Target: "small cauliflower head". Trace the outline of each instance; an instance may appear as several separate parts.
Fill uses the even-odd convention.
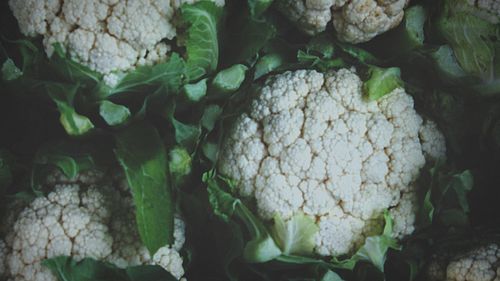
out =
[[[429,281],[500,281],[500,248],[497,244],[493,243],[488,245],[477,247],[464,253],[461,253],[449,256],[434,257],[427,269],[427,273]]]
[[[41,265],[42,260],[59,256],[70,256],[76,260],[88,257],[113,263],[120,267],[148,264],[157,264],[169,271],[179,280],[183,275],[182,259],[178,252],[184,243],[184,224],[180,218],[175,219],[175,245],[165,246],[159,253],[169,252],[163,259],[152,258],[146,248],[141,244],[135,221],[133,201],[125,183],[105,182],[103,174],[93,172],[83,173],[71,180],[64,177],[59,171],[47,179],[47,184],[54,188],[46,197],[38,197],[19,213],[11,229],[6,235],[5,244],[0,243],[0,275],[4,275],[12,281],[53,281],[57,280],[50,270]]]
[[[497,24],[500,22],[500,2],[496,0],[466,0],[466,2],[471,6],[473,6],[477,9],[473,11],[473,12],[480,17],[490,22],[490,23]]]
[[[20,30],[25,36],[42,36],[46,52],[49,57],[54,53],[54,43],[59,43],[64,50],[68,52],[72,59],[106,76],[104,78],[109,84],[116,83],[117,75],[113,72],[126,72],[138,66],[155,64],[163,61],[167,58],[171,48],[165,41],[174,39],[177,34],[175,16],[182,4],[198,2],[191,0],[64,0],[9,0],[10,8],[18,21]],[[224,0],[213,0],[219,6],[224,5]]]
[[[290,71],[271,77],[257,91],[257,97],[251,104],[249,111],[238,117],[224,142],[218,166],[221,173],[236,180],[241,196],[255,197],[258,214],[265,220],[270,220],[276,214],[287,221],[300,212],[313,219],[319,228],[315,238],[315,253],[326,256],[336,256],[353,252],[362,244],[367,236],[379,234],[383,225],[381,217],[385,209],[389,211],[394,220],[394,236],[399,238],[414,231],[416,200],[416,181],[422,168],[426,162],[426,156],[434,158],[444,157],[445,149],[444,138],[435,125],[426,125],[414,109],[412,97],[399,88],[377,101],[367,101],[362,94],[362,82],[354,70],[342,69],[337,72],[319,73],[313,70]]]
[[[404,7],[408,4],[409,0],[299,0],[277,0],[277,5],[278,9],[301,29],[308,34],[313,35],[318,33],[324,31],[328,23],[333,20],[333,25],[337,33],[338,38],[346,42],[355,43],[359,43],[369,41],[374,37],[391,29],[398,25],[402,20],[404,16]]]

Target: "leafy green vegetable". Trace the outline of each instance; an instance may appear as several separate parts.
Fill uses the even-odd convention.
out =
[[[221,107],[215,104],[210,104],[212,105],[208,105],[205,109],[201,120],[201,124],[206,130],[211,131],[214,129],[217,120],[222,113],[222,111],[223,111]]]
[[[245,65],[237,64],[221,71],[216,75],[212,81],[212,91],[218,94],[226,94],[231,93],[237,90],[241,85],[245,79],[245,74],[248,69]]]
[[[403,87],[403,82],[401,79],[401,72],[399,68],[395,67],[385,69],[373,66],[369,68],[368,73],[369,79],[363,83],[363,91],[366,97],[370,100],[377,100],[382,97],[391,92],[395,89],[399,87]]]
[[[176,280],[174,277],[162,268],[158,266],[147,265],[143,266],[130,267],[125,269],[121,269],[109,263],[100,262],[90,258],[86,258],[79,262],[76,261],[69,257],[60,256],[42,261],[42,265],[50,269],[60,281],[138,281],[172,281]]]
[[[73,106],[73,101],[80,85],[68,85],[57,83],[47,83],[45,87],[47,92],[54,102],[55,102],[60,113],[60,123],[68,134],[74,136],[82,135],[89,132],[94,126],[90,119],[87,117],[77,113]]]
[[[175,147],[169,151],[169,171],[173,178],[173,182],[177,185],[179,185],[185,177],[191,173],[192,165],[192,160],[191,156],[185,148],[179,147]]]
[[[253,17],[257,17],[263,14],[269,7],[273,2],[273,0],[247,0],[248,4],[250,11],[250,12]]]
[[[255,66],[254,79],[258,79],[263,76],[275,70],[283,64],[285,60],[282,55],[281,55],[277,53],[273,53],[264,56],[260,58],[257,62]]]
[[[218,22],[221,16],[222,10],[219,6],[218,8],[213,2],[203,1],[191,5],[185,4],[181,7],[181,16],[184,23],[188,26],[185,42],[187,54],[187,68],[186,72],[189,81],[194,81],[211,72],[217,68],[219,57],[219,48],[217,28]]]
[[[496,38],[499,30],[497,26],[486,21],[478,17],[473,13],[473,9],[464,0],[454,1],[446,0],[441,14],[437,21],[436,27],[444,38],[451,46],[460,65],[466,72],[480,77],[486,81],[493,80],[494,72],[495,44],[499,44],[492,38]]]
[[[13,60],[9,58],[3,63],[2,68],[2,76],[3,80],[8,81],[14,80],[22,76],[23,72],[16,66]]]
[[[128,120],[131,115],[130,110],[125,106],[116,104],[106,100],[100,103],[99,109],[99,113],[101,117],[105,120],[108,125],[113,126],[122,124]]]
[[[267,231],[265,227],[240,200],[235,198],[230,194],[224,191],[213,176],[206,174],[204,175],[205,181],[208,185],[209,200],[215,214],[219,216],[223,220],[228,222],[235,217],[244,223],[251,237],[244,247],[243,256],[248,262],[255,263],[267,262],[277,257],[282,254],[282,252]]]
[[[173,240],[174,207],[171,188],[167,172],[168,172],[167,153],[160,137],[156,129],[146,122],[138,122],[116,133],[115,137],[117,147],[115,151],[116,156],[126,175],[128,183],[131,188],[136,210],[136,216],[139,232],[142,240],[152,256],[160,247],[172,244]]]
[[[311,255],[313,252],[315,244],[315,234],[319,231],[319,227],[315,224],[314,220],[303,214],[297,214],[286,222],[277,214],[274,218],[274,225],[271,231],[273,237],[282,250],[283,254],[289,255],[293,254],[298,255]]]
[[[207,79],[203,79],[193,84],[187,84],[183,86],[183,92],[189,101],[196,102],[200,101],[205,95],[206,97],[207,89]]]

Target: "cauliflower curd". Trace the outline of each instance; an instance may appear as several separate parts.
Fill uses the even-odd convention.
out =
[[[259,216],[269,221],[276,213],[286,220],[301,212],[313,219],[319,227],[315,240],[315,253],[326,256],[336,256],[353,252],[363,243],[366,237],[380,233],[383,226],[381,215],[387,208],[394,221],[394,236],[398,238],[411,233],[414,229],[416,198],[416,181],[425,161],[445,156],[445,140],[432,121],[422,119],[413,108],[413,100],[401,87],[377,101],[368,101],[362,97],[362,81],[353,70],[343,69],[336,72],[320,73],[313,70],[299,70],[270,77],[257,92],[258,96],[251,104],[249,112],[241,115],[235,122],[225,141],[219,161],[219,169],[221,173],[236,180],[241,195],[255,198]]]
[[[184,275],[183,262],[179,252],[185,242],[184,233],[184,223],[180,218],[175,218],[174,245],[161,248],[152,258],[141,241],[136,227],[133,200],[124,179],[116,179],[112,182],[106,183],[102,174],[91,172],[81,174],[73,180],[69,180],[58,172],[47,180],[47,184],[55,188],[45,197],[38,197],[19,213],[6,236],[5,243],[0,242],[0,278],[2,274],[12,281],[56,281],[50,270],[40,264],[44,259],[60,256],[70,256],[77,260],[88,257],[109,262],[121,267],[149,264],[160,265],[178,279]]]
[[[170,44],[164,40],[172,40],[177,35],[176,24],[174,17],[182,4],[197,2],[192,0],[173,0],[169,1],[153,0],[63,0],[9,0],[10,7],[19,24],[21,32],[27,36],[43,35],[43,41],[47,55],[50,57],[54,51],[53,44],[60,43],[64,50],[68,52],[72,59],[100,73],[105,74],[105,80],[111,85],[116,82],[117,77],[112,72],[131,70],[137,66],[155,64],[166,59],[171,49]],[[219,6],[224,5],[224,0],[213,0]]]
[[[305,32],[312,35],[324,31],[328,23],[333,19],[333,25],[339,38],[344,41],[352,43],[359,43],[368,41],[374,37],[395,27],[401,22],[404,16],[404,7],[408,4],[409,0],[299,0],[277,0],[278,9],[300,28]]]
[[[428,267],[427,271],[428,277],[430,281],[500,281],[500,249],[498,245],[494,243],[488,245],[477,247],[469,251],[450,256],[444,255],[434,258]]]

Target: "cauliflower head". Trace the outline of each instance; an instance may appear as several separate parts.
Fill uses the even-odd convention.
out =
[[[111,84],[117,80],[113,72],[126,71],[142,65],[150,65],[163,61],[167,58],[171,48],[165,41],[174,39],[177,34],[175,15],[180,8],[182,4],[197,2],[192,0],[173,0],[169,1],[151,0],[47,0],[9,0],[10,8],[18,21],[21,32],[27,36],[42,36],[46,52],[49,57],[54,53],[54,43],[59,43],[72,59],[96,71],[105,75],[105,80]],[[224,0],[213,0],[219,6],[224,5]]]
[[[485,246],[480,246],[468,251],[452,255],[443,255],[438,257],[434,257],[427,269],[427,274],[430,281],[500,281],[500,249],[498,244],[493,243]]]
[[[277,8],[301,29],[308,34],[312,35],[324,31],[328,23],[333,20],[333,25],[337,33],[338,38],[344,41],[352,43],[359,43],[369,41],[374,37],[391,29],[398,25],[402,20],[404,16],[404,7],[408,4],[409,0],[302,0],[298,1],[294,0],[277,0]]]
[[[394,236],[399,238],[414,231],[416,200],[416,180],[427,158],[445,157],[445,139],[432,121],[424,121],[413,108],[413,99],[400,87],[377,101],[366,101],[362,94],[362,82],[354,70],[343,69],[323,74],[312,70],[289,71],[269,78],[257,91],[257,98],[251,103],[249,111],[238,117],[224,142],[218,166],[221,173],[236,180],[239,192],[243,196],[255,198],[258,212],[261,218],[269,221],[276,213],[286,220],[301,212],[314,220],[319,228],[315,241],[315,253],[326,256],[334,256],[351,253],[361,246],[367,236],[378,234],[382,226],[381,215],[387,208],[394,220]]]
[[[467,4],[476,8],[475,13],[482,18],[494,24],[498,24],[500,21],[500,2],[495,0],[477,0],[479,1],[471,0],[466,0]]]
[[[149,264],[155,264],[163,267],[179,280],[184,275],[183,262],[179,252],[184,243],[184,223],[178,216],[175,220],[174,245],[162,247],[152,258],[141,242],[135,222],[133,201],[125,180],[121,179],[106,182],[103,174],[92,172],[83,173],[74,179],[66,179],[59,171],[47,179],[46,184],[54,188],[46,197],[38,197],[19,213],[10,231],[6,234],[5,243],[0,243],[0,251],[4,264],[0,258],[0,276],[3,272],[12,281],[56,281],[50,270],[42,266],[41,262],[46,259],[59,256],[70,256],[77,260],[88,257],[109,262],[121,267]]]

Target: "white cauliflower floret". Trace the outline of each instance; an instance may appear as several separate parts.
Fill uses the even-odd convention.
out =
[[[322,74],[312,70],[299,70],[270,77],[258,91],[258,97],[252,102],[248,113],[243,113],[235,122],[224,143],[219,163],[220,172],[236,180],[239,192],[242,196],[255,198],[258,213],[263,219],[270,220],[277,214],[286,221],[301,212],[317,222],[319,230],[316,236],[316,253],[327,256],[352,253],[363,243],[366,237],[380,233],[383,222],[381,216],[386,209],[394,219],[394,237],[400,238],[411,233],[414,229],[416,206],[415,183],[426,160],[425,156],[444,156],[445,149],[443,137],[429,121],[424,123],[413,107],[413,99],[400,88],[377,101],[366,101],[362,94],[362,82],[353,70],[343,69],[336,72]]]
[[[500,2],[496,0],[466,0],[467,3],[472,6],[474,6],[478,9],[476,11],[472,11],[482,18],[494,24],[498,24],[500,21]]]
[[[404,16],[404,9],[410,0],[303,0],[299,1],[293,0],[277,0],[277,8],[305,32],[312,35],[324,31],[328,23],[333,20],[333,25],[339,38],[344,41],[352,43],[357,43],[369,41],[374,37],[391,29],[398,25],[402,20]]]
[[[6,243],[0,242],[0,276],[4,275],[13,281],[56,280],[50,271],[40,264],[44,259],[60,256],[70,256],[76,260],[88,257],[113,263],[120,267],[148,264],[158,264],[180,279],[183,275],[182,260],[178,252],[183,246],[185,239],[184,223],[180,217],[175,217],[174,244],[167,247],[169,255],[163,249],[158,258],[151,257],[147,249],[141,242],[135,221],[134,205],[129,189],[124,180],[106,180],[104,174],[92,171],[83,173],[70,180],[66,179],[63,174],[57,171],[48,177],[46,184],[55,186],[53,190],[45,197],[38,197],[20,212],[6,235]]]
[[[489,245],[477,247],[464,253],[455,254],[450,256],[442,257],[435,257],[431,262],[427,268],[427,274],[430,281],[500,281],[500,247],[496,244],[489,244]]]
[[[171,48],[162,41],[175,39],[177,32],[175,14],[183,3],[194,3],[200,0],[174,0],[170,1],[148,0],[63,0],[9,0],[10,8],[18,21],[21,32],[27,36],[42,36],[46,53],[50,58],[54,51],[53,45],[58,42],[64,50],[68,52],[72,59],[96,71],[105,75],[104,82],[109,82],[110,86],[116,85],[116,76],[106,78],[114,72],[125,72],[141,65],[152,65],[163,61],[167,58]],[[224,0],[213,0],[219,6],[224,6]]]

